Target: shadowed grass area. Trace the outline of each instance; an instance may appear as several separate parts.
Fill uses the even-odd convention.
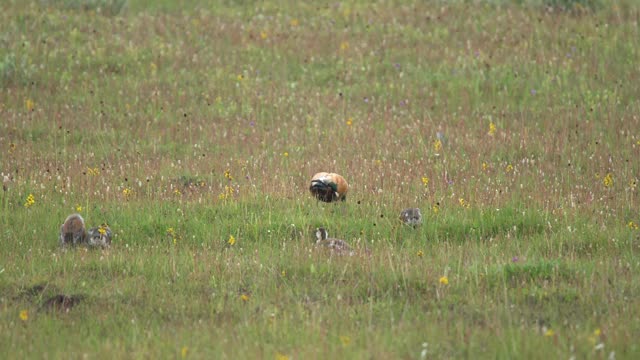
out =
[[[638,195],[640,136],[638,5],[633,1],[616,1],[368,2],[330,3],[112,0],[8,1],[0,4],[0,173],[3,179],[0,220],[0,349],[7,358],[426,358],[638,358],[639,292],[640,199]],[[91,227],[107,222],[115,235],[110,250],[59,249],[57,237],[62,220],[77,211]],[[335,204],[318,203],[308,191],[310,177],[319,170],[341,173],[350,185],[347,202]],[[343,258],[314,248],[317,226],[354,247],[357,255]],[[397,216],[406,207],[420,207],[424,218],[421,227],[404,226]]]

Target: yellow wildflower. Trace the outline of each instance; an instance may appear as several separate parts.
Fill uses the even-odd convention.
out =
[[[551,337],[555,335],[555,333],[552,329],[548,329],[544,332],[544,336],[547,337]]]
[[[107,225],[103,224],[98,228],[98,231],[101,235],[105,235],[106,233],[106,226]]]
[[[174,194],[179,195],[181,195],[181,191],[177,188],[174,190]]]
[[[631,229],[637,230],[639,229],[639,225],[635,223],[632,221],[631,220],[628,224],[628,227]]]
[[[82,206],[78,204],[77,203],[75,210],[76,208],[76,212],[80,213],[82,210]]]
[[[299,26],[299,20],[295,18],[290,20],[290,25],[293,27],[295,27]]]
[[[234,236],[232,235],[231,234],[227,242],[230,246],[233,246],[235,244],[236,240]]]
[[[428,187],[429,179],[428,177],[422,177],[421,180],[423,184],[426,188],[427,185]]]
[[[459,197],[459,202],[460,206],[461,206],[465,208],[469,208],[470,206],[470,204],[469,203],[464,200],[466,199],[460,198]]]
[[[264,29],[262,32],[261,30],[260,36],[262,40],[263,40],[267,39],[268,35],[266,31]]]
[[[240,299],[245,302],[246,302],[251,298],[248,295],[243,293],[242,295],[241,293]]]
[[[284,157],[288,157],[289,155],[289,153],[285,151],[283,154]]]
[[[224,171],[224,177],[229,180],[233,180],[233,178],[231,174],[230,175],[230,170],[228,169]]]
[[[23,321],[27,321],[29,317],[28,310],[24,309],[22,310],[21,310],[19,314],[19,318]]]
[[[432,208],[433,213],[436,214],[439,212],[439,203],[438,205],[437,203],[433,205]]]
[[[603,180],[603,183],[605,187],[612,187],[614,183],[613,177],[611,173],[607,173]]]
[[[278,352],[275,357],[276,360],[290,360],[290,358],[289,356]]]
[[[346,125],[348,126],[352,126],[353,120],[351,117],[346,120]]]
[[[92,168],[88,167],[87,170],[87,174],[91,176],[96,176],[100,174],[99,168],[95,167],[96,168]]]
[[[351,338],[349,336],[343,335],[344,336],[340,336],[340,340],[345,347],[349,346],[351,342]]]
[[[125,198],[129,198],[132,195],[133,191],[132,189],[125,187],[122,192],[122,193]]]
[[[25,101],[25,107],[27,111],[31,112],[35,108],[35,104],[33,100],[29,98],[28,97]]]
[[[449,281],[448,282],[448,277],[446,276],[442,276],[441,278],[440,276],[439,283],[442,285],[448,285]]]
[[[489,125],[489,130],[488,135],[493,137],[496,131],[496,125],[491,121]]]
[[[171,227],[167,229],[167,235],[169,235],[172,239],[174,245],[177,245],[177,241],[180,237],[174,229],[175,228]],[[106,232],[106,228],[104,231]],[[102,229],[102,226],[101,227]]]
[[[35,199],[33,195],[34,194],[29,194],[24,204],[24,207],[28,208],[33,205],[35,204]]]
[[[510,164],[509,163],[505,169],[505,172],[507,173],[511,173],[509,172],[513,171],[513,166]]]
[[[349,43],[347,41],[343,41],[340,45],[340,49],[343,51],[347,50],[349,47]]]
[[[423,256],[423,252],[422,250],[418,250],[417,255],[418,257],[422,257]]]
[[[442,148],[442,143],[440,139],[437,139],[434,143],[433,145],[434,151],[439,152]]]
[[[186,357],[188,353],[188,348],[187,346],[183,346],[181,350],[181,356],[182,358],[186,358]]]
[[[486,171],[488,168],[488,164],[485,162],[483,162],[482,165],[482,171]]]

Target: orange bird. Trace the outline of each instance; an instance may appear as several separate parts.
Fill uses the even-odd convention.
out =
[[[344,201],[346,200],[346,194],[348,190],[348,185],[345,179],[339,174],[323,172],[319,172],[312,177],[309,191],[319,200],[326,202],[331,202],[339,200]]]

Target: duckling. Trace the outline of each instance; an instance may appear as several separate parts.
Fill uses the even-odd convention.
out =
[[[112,232],[107,224],[103,224],[100,226],[91,228],[88,232],[87,241],[89,246],[99,247],[106,248],[110,247],[111,244]]]
[[[346,196],[348,189],[348,184],[344,178],[340,175],[335,173],[319,172],[314,175],[311,180],[310,191],[318,200],[325,202],[331,202],[339,200],[344,201],[346,200]]]
[[[317,239],[316,243],[316,247],[323,247],[329,249],[333,253],[337,255],[346,255],[353,256],[355,253],[351,246],[343,240],[334,238],[329,238],[328,233],[326,229],[322,227],[317,228],[315,233]]]
[[[405,224],[410,225],[414,227],[416,227],[422,223],[422,215],[419,208],[407,208],[403,210],[402,210],[399,217],[401,221]]]
[[[70,214],[65,220],[60,230],[59,239],[61,246],[64,247],[68,245],[73,245],[73,246],[82,244],[86,242],[87,234],[84,220],[80,214]]]

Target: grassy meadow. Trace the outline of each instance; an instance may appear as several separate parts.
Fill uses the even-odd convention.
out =
[[[640,5],[633,0],[443,1],[264,2],[141,0],[4,0],[0,4],[0,169],[3,180],[0,209],[0,351],[6,359],[146,358],[239,359],[385,359],[463,358],[640,359],[640,195]],[[66,215],[79,211],[90,226],[108,222],[115,235],[110,250],[60,249],[57,235]],[[308,192],[310,176],[319,171],[340,172],[351,185],[346,203],[319,204]],[[312,231],[321,225],[357,249],[356,257],[337,257],[315,249]],[[425,222],[417,229],[400,224],[398,214],[405,207],[421,207]],[[74,296],[78,303],[62,312],[47,305],[54,295]]]

